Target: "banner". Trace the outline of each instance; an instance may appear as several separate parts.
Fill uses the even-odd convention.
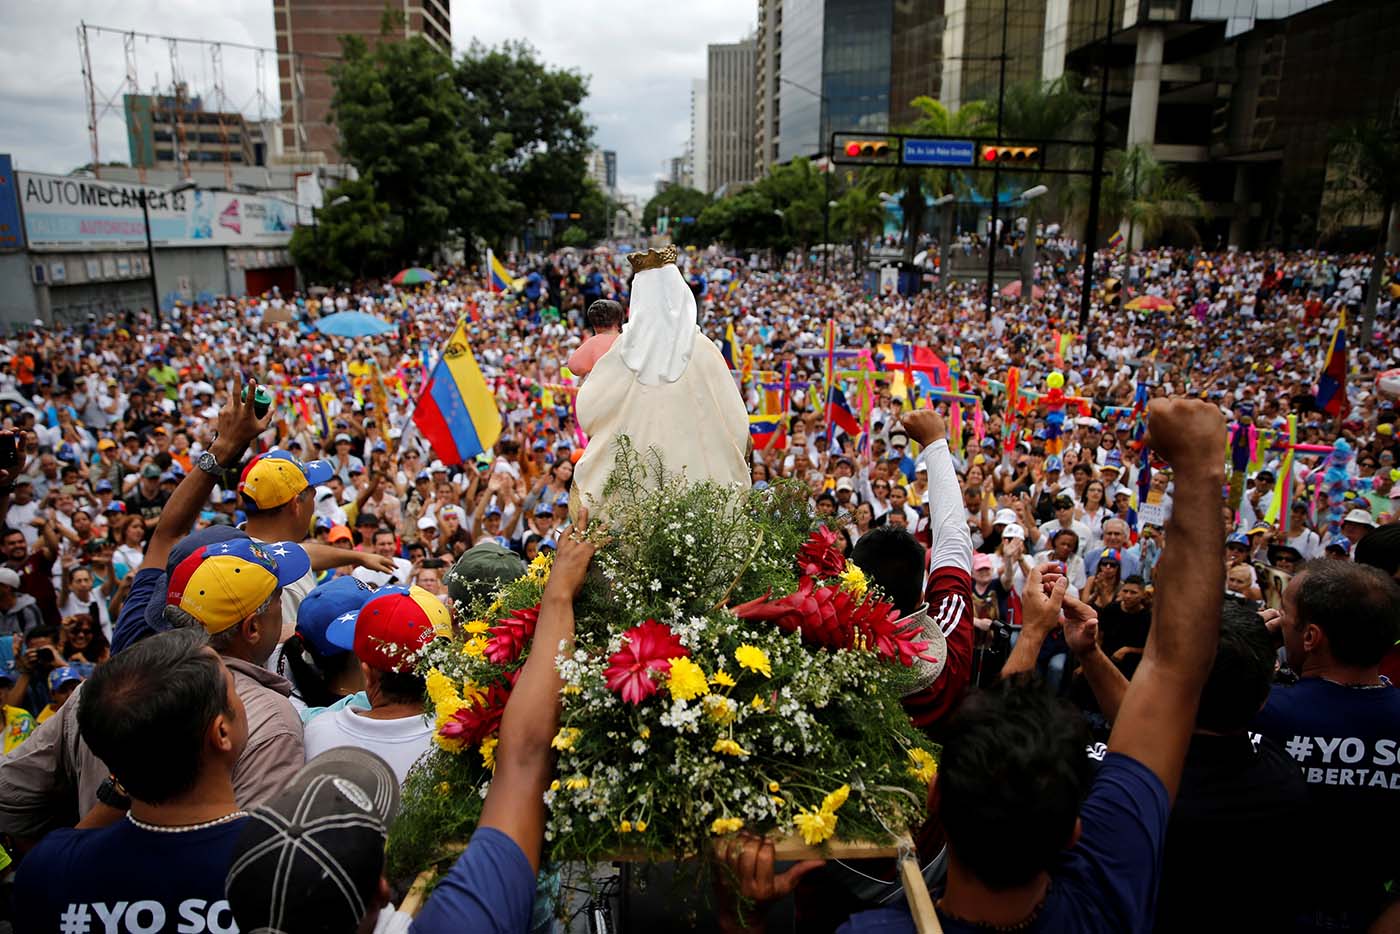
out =
[[[173,193],[159,187],[19,171],[15,177],[29,247],[37,249],[107,248],[116,245],[144,245],[146,235],[141,206],[141,191],[146,190],[152,243],[159,246],[243,245],[286,246],[296,222],[296,204],[276,198],[238,193],[195,190]]]

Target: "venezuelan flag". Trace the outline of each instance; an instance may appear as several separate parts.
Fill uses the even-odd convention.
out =
[[[488,268],[489,272],[488,287],[491,292],[519,291],[521,287],[521,282],[510,274],[506,268],[495,255],[492,250],[488,247]]]
[[[878,344],[878,350],[884,369],[892,375],[891,391],[894,396],[902,399],[908,396],[902,365],[907,362],[912,365],[927,368],[911,372],[915,384],[923,395],[932,392],[936,386],[949,386],[949,372],[946,363],[927,346],[904,343]]]
[[[825,415],[829,425],[841,428],[852,439],[856,438],[861,432],[861,426],[840,387],[833,385],[829,391]]]
[[[1318,384],[1316,395],[1316,404],[1318,409],[1329,414],[1345,416],[1349,407],[1346,392],[1346,379],[1348,364],[1348,357],[1346,341],[1346,315],[1343,309],[1333,336]]]
[[[751,415],[749,428],[752,442],[756,450],[766,449],[772,440],[771,449],[776,450],[784,450],[787,446],[786,432],[783,425],[782,419],[764,415]]]
[[[736,337],[734,326],[732,322],[727,325],[724,340],[721,344],[720,349],[729,369],[733,370],[738,369],[742,359],[742,352]]]
[[[461,463],[492,447],[501,434],[501,419],[496,403],[476,362],[468,341],[464,321],[459,323],[431,374],[415,408],[413,421],[433,449],[435,456],[446,464]]]
[[[1125,238],[1121,231],[1115,231],[1110,237],[1107,242],[1109,248],[1113,250],[1117,250],[1123,245]]]

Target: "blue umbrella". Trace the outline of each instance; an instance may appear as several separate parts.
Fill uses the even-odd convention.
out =
[[[376,336],[396,331],[396,326],[368,313],[353,311],[343,311],[320,319],[315,327],[323,334],[340,337],[351,337]]]

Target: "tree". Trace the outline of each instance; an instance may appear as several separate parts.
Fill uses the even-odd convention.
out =
[[[687,186],[671,185],[652,197],[644,207],[642,217],[642,228],[649,233],[657,224],[657,218],[664,212],[665,216],[676,218],[687,216],[698,218],[713,201],[708,194]],[[673,236],[679,231],[672,231]]]
[[[951,175],[946,169],[910,169],[893,166],[870,166],[862,174],[862,184],[870,192],[900,192],[899,201],[904,217],[905,247],[905,262],[912,263],[920,233],[929,195],[936,197],[951,191]],[[972,102],[951,113],[944,104],[926,96],[918,96],[910,103],[922,113],[920,117],[898,131],[912,135],[961,137],[976,136],[987,128],[990,117],[985,102]]]
[[[1152,241],[1169,231],[1183,233],[1200,242],[1194,219],[1204,214],[1204,204],[1195,185],[1155,159],[1147,146],[1136,146],[1126,150],[1110,150],[1105,157],[1105,175],[1101,191],[1102,215],[1112,227],[1127,224],[1129,249],[1134,248],[1134,242]],[[1090,184],[1088,178],[1076,177],[1070,184],[1070,209],[1077,219],[1085,215],[1089,198]],[[1086,231],[1086,243],[1098,242],[1099,231]]]
[[[1342,181],[1343,193],[1328,202],[1329,222],[1335,226],[1343,216],[1380,209],[1381,215],[1370,279],[1362,315],[1361,342],[1363,346],[1370,346],[1374,325],[1374,319],[1387,256],[1387,237],[1396,203],[1400,200],[1400,128],[1393,122],[1385,123],[1374,120],[1345,126],[1333,136],[1333,163],[1330,173]]]
[[[552,69],[539,60],[534,49],[526,42],[507,42],[495,49],[474,42],[457,62],[454,75],[456,86],[464,100],[464,133],[471,151],[486,154],[488,171],[504,186],[506,199],[469,208],[483,237],[497,240],[518,234],[531,219],[554,212],[584,212],[589,185],[584,167],[593,134],[581,109],[588,92],[587,78],[572,70]]]
[[[324,208],[317,210],[313,227],[299,227],[294,231],[289,248],[296,265],[314,282],[327,283],[346,282],[385,270],[392,264],[398,232],[394,228],[399,221],[392,217],[389,207],[376,199],[373,180],[367,176],[354,181],[344,182],[327,193]]]
[[[1092,134],[1094,110],[1090,99],[1076,89],[1080,82],[1074,75],[1068,73],[1047,83],[1023,82],[1008,87],[1005,94],[1002,125],[1004,138],[1028,140],[1089,140]],[[1032,295],[1036,248],[1035,232],[1038,222],[1038,200],[1032,199],[1025,204],[1027,230],[1021,258],[1022,297]],[[1044,148],[1046,168],[1068,168],[1074,160],[1072,147],[1051,144]],[[1028,188],[1042,182],[1042,172],[1032,171],[1024,175],[1024,185]],[[1062,200],[1068,196],[1068,187],[1058,184],[1054,195]],[[994,105],[987,102],[989,112]]]
[[[560,244],[565,247],[581,248],[591,245],[593,239],[583,227],[573,224],[566,228],[560,236]]]
[[[754,186],[758,191],[767,196],[790,241],[801,246],[804,252],[821,238],[823,231],[823,206],[825,202],[826,182],[807,158],[797,158],[786,164],[774,166],[769,173]]]
[[[333,119],[341,131],[341,150],[363,175],[372,177],[376,196],[390,211],[394,261],[404,265],[429,261],[451,234],[464,231],[470,218],[486,217],[503,210],[507,199],[504,183],[490,172],[490,155],[473,148],[463,130],[467,104],[452,82],[454,72],[451,60],[418,36],[402,42],[379,42],[371,51],[360,37],[348,36],[343,39],[343,59],[330,68],[335,89],[332,104]]]
[[[841,196],[832,212],[832,222],[838,236],[852,245],[856,268],[860,268],[863,244],[883,228],[885,213],[884,205],[876,195],[861,187],[852,187]]]
[[[784,252],[792,245],[781,216],[775,213],[775,205],[767,193],[755,186],[720,200],[707,207],[698,220],[699,234],[705,238],[725,242],[739,253],[768,248]]]

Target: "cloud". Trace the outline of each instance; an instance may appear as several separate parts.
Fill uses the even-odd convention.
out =
[[[617,150],[620,188],[646,198],[671,157],[681,154],[688,136],[690,81],[706,75],[706,43],[732,42],[753,32],[757,6],[750,0],[672,0],[664,4],[626,4],[611,0],[457,0],[453,4],[454,46],[460,51],[476,40],[492,46],[507,40],[526,40],[553,66],[572,68],[590,77],[590,94],[584,105],[599,148]],[[230,0],[198,4],[173,0],[129,0],[117,6],[88,0],[47,0],[0,5],[0,33],[6,36],[7,67],[0,69],[0,126],[7,128],[3,145],[26,170],[65,172],[91,160],[76,27],[82,21],[119,29],[270,47],[274,45],[272,0]],[[127,74],[121,36],[90,34],[90,50],[100,109],[109,111],[98,121],[102,159],[127,160],[127,149],[120,97]],[[256,53],[223,48],[224,89],[230,108],[256,115],[259,85]],[[166,44],[138,38],[135,45],[138,86],[144,91],[170,82],[172,66]],[[193,92],[212,97],[212,66],[194,45],[181,45],[177,64]],[[266,55],[261,76],[270,117],[278,108],[275,55]]]

